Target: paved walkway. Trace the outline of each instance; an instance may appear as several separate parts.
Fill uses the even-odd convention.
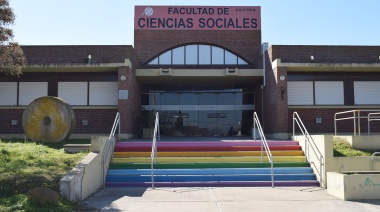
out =
[[[253,187],[248,188],[157,188],[153,190],[150,188],[107,188],[99,191],[89,198],[81,202],[81,204],[104,211],[153,212],[217,212],[228,212],[277,211],[291,211],[314,212],[312,211],[325,212],[329,211],[336,212],[355,212],[380,211],[380,200],[344,201],[331,195],[327,194],[327,190],[316,187],[279,187],[273,188]]]

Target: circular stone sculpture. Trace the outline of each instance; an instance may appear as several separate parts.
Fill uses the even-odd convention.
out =
[[[31,102],[25,110],[23,114],[22,121],[23,128],[25,132],[29,138],[36,142],[57,142],[62,141],[69,138],[75,127],[75,115],[73,110],[69,104],[65,102],[62,99],[55,97],[46,96],[38,98]]]

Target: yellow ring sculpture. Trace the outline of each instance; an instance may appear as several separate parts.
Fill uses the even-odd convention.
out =
[[[69,138],[75,127],[75,115],[73,110],[70,105],[63,100],[59,98],[55,97],[46,96],[38,98],[31,102],[25,110],[23,114],[22,120],[23,128],[25,132],[29,138],[36,142],[57,142],[62,141]]]

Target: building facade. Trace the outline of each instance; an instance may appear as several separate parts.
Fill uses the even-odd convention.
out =
[[[24,134],[21,122],[23,112],[29,103],[40,96],[58,96],[73,106],[76,117],[75,135],[89,136],[95,134],[106,134],[110,132],[116,113],[120,111],[122,136],[126,138],[143,136],[146,129],[150,129],[152,114],[157,110],[160,114],[160,128],[162,136],[251,136],[253,112],[257,112],[267,137],[280,139],[289,137],[293,130],[293,112],[297,111],[310,133],[334,133],[334,113],[349,110],[362,110],[363,117],[367,110],[380,109],[380,46],[318,46],[268,45],[261,40],[261,8],[252,6],[240,7],[168,6],[135,6],[135,17],[134,45],[112,46],[21,46],[29,63],[20,77],[0,76],[0,134],[5,137]],[[350,133],[354,130],[352,121],[343,121],[339,126],[339,132]],[[373,122],[370,127],[373,132],[380,131],[379,122]],[[367,131],[367,122],[362,120],[362,131]]]

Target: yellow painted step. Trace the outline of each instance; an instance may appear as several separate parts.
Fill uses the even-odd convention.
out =
[[[253,156],[251,157],[158,157],[157,159],[159,163],[181,163],[202,162],[261,162],[261,157],[259,156]],[[127,158],[113,158],[113,163],[150,163],[151,159],[150,157],[131,157]],[[303,162],[305,161],[305,157],[303,156],[274,156],[273,159],[274,162]],[[268,162],[268,157],[264,157],[264,162]]]
[[[261,152],[259,151],[215,151],[209,152],[196,151],[192,152],[158,152],[158,157],[220,157],[241,156],[261,156]],[[114,152],[114,158],[137,157],[150,157],[151,153],[152,152]],[[304,154],[302,150],[298,150],[300,151],[273,151],[271,152],[273,156],[304,156]],[[263,155],[266,155],[265,151]]]

